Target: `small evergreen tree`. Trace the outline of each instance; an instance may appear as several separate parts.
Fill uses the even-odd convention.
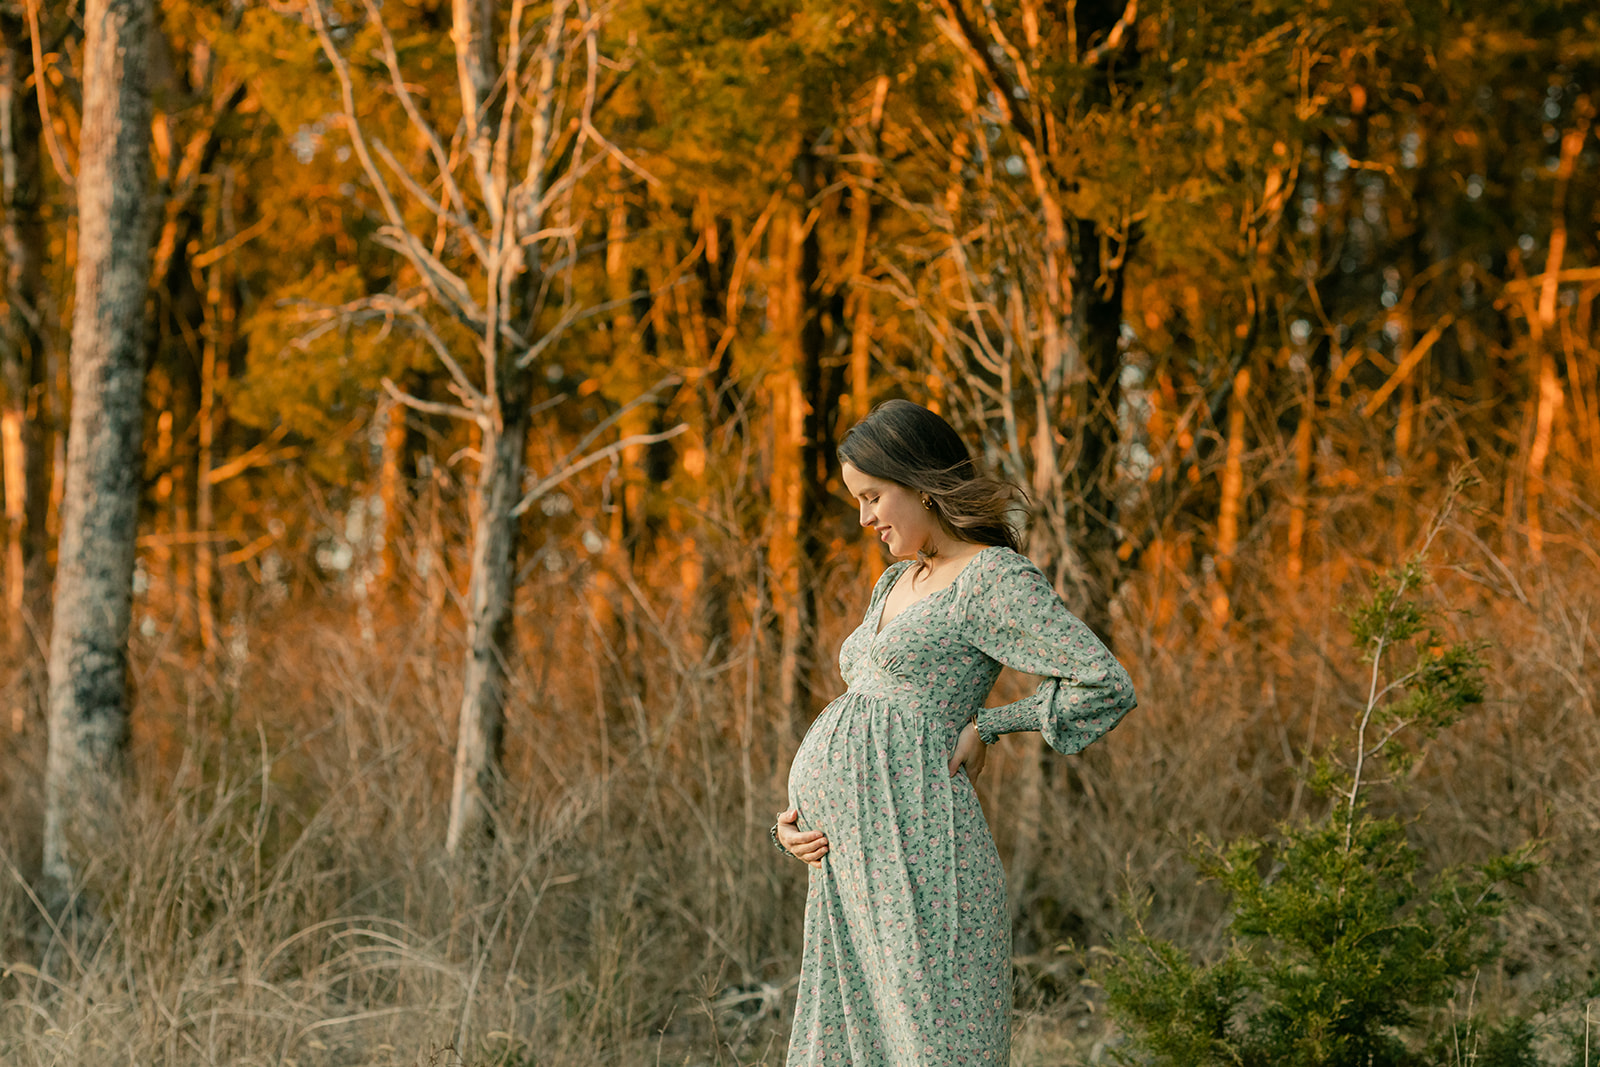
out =
[[[1447,642],[1432,625],[1432,612],[1420,595],[1427,581],[1422,561],[1466,480],[1458,475],[1415,558],[1373,581],[1370,594],[1347,613],[1354,644],[1370,667],[1367,695],[1347,751],[1318,762],[1312,783],[1332,801],[1320,819],[1281,828],[1272,838],[1249,838],[1222,845],[1201,841],[1196,866],[1231,897],[1233,945],[1219,961],[1197,965],[1182,949],[1137,930],[1115,946],[1099,974],[1113,1013],[1152,1063],[1199,1067],[1212,1064],[1312,1067],[1390,1067],[1437,1062],[1452,1021],[1442,1010],[1461,985],[1499,954],[1492,923],[1506,905],[1501,889],[1533,868],[1529,848],[1429,875],[1401,820],[1369,811],[1367,793],[1378,771],[1400,772],[1416,758],[1425,742],[1483,700],[1483,665],[1473,644]],[[1532,1028],[1508,1024],[1493,1032],[1494,1041],[1476,1042],[1471,1061],[1479,1065],[1531,1063]]]

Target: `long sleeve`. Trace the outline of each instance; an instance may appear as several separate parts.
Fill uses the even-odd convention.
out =
[[[981,738],[991,744],[1003,733],[1038,730],[1053,749],[1065,754],[1078,752],[1114,727],[1136,704],[1132,683],[1125,669],[1091,630],[1067,609],[1039,569],[1025,557],[1010,551],[991,553],[965,592],[966,633],[973,646],[993,659],[1016,670],[1045,678],[1032,695],[1013,703],[980,711],[976,719]]]

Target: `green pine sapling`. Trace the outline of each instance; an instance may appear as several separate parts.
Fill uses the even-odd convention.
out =
[[[1421,596],[1427,582],[1423,561],[1467,481],[1458,474],[1413,560],[1376,579],[1368,596],[1347,613],[1354,644],[1365,662],[1366,700],[1352,723],[1348,750],[1318,760],[1312,783],[1330,802],[1322,816],[1300,825],[1283,825],[1271,838],[1247,838],[1222,845],[1200,840],[1193,857],[1202,874],[1220,885],[1232,901],[1231,946],[1219,960],[1197,964],[1182,949],[1147,934],[1136,916],[1134,934],[1112,945],[1097,973],[1115,1017],[1132,1039],[1130,1062],[1196,1067],[1227,1064],[1250,1067],[1394,1067],[1438,1063],[1439,1036],[1452,1026],[1446,1007],[1458,990],[1499,953],[1493,922],[1506,906],[1500,890],[1533,868],[1529,848],[1430,875],[1402,820],[1370,812],[1367,791],[1413,764],[1426,742],[1483,700],[1483,665],[1473,644],[1447,641],[1431,624],[1435,614]],[[1506,1065],[1526,1062],[1527,1040],[1477,1046],[1472,1063]]]

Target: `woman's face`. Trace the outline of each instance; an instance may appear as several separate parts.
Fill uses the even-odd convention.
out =
[[[923,550],[936,546],[942,539],[940,526],[933,512],[923,506],[920,495],[914,490],[897,483],[867,475],[849,463],[843,463],[841,468],[844,485],[857,502],[861,526],[874,528],[895,558],[908,558]]]

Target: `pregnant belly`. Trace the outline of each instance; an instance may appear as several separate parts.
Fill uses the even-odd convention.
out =
[[[848,729],[841,731],[840,717],[848,692],[826,707],[808,731],[791,764],[788,786],[790,804],[798,809],[800,829],[825,829],[826,825],[835,822],[831,815],[851,799],[856,789],[845,781],[844,772],[850,761],[841,759],[840,745],[848,743]]]
[[[876,837],[893,827],[916,838],[939,827],[948,835],[953,784],[970,791],[964,780],[954,784],[948,775],[946,746],[922,714],[879,697],[851,691],[834,701],[818,716],[792,761],[789,779],[789,801],[799,810],[801,828],[822,830],[836,847]]]

